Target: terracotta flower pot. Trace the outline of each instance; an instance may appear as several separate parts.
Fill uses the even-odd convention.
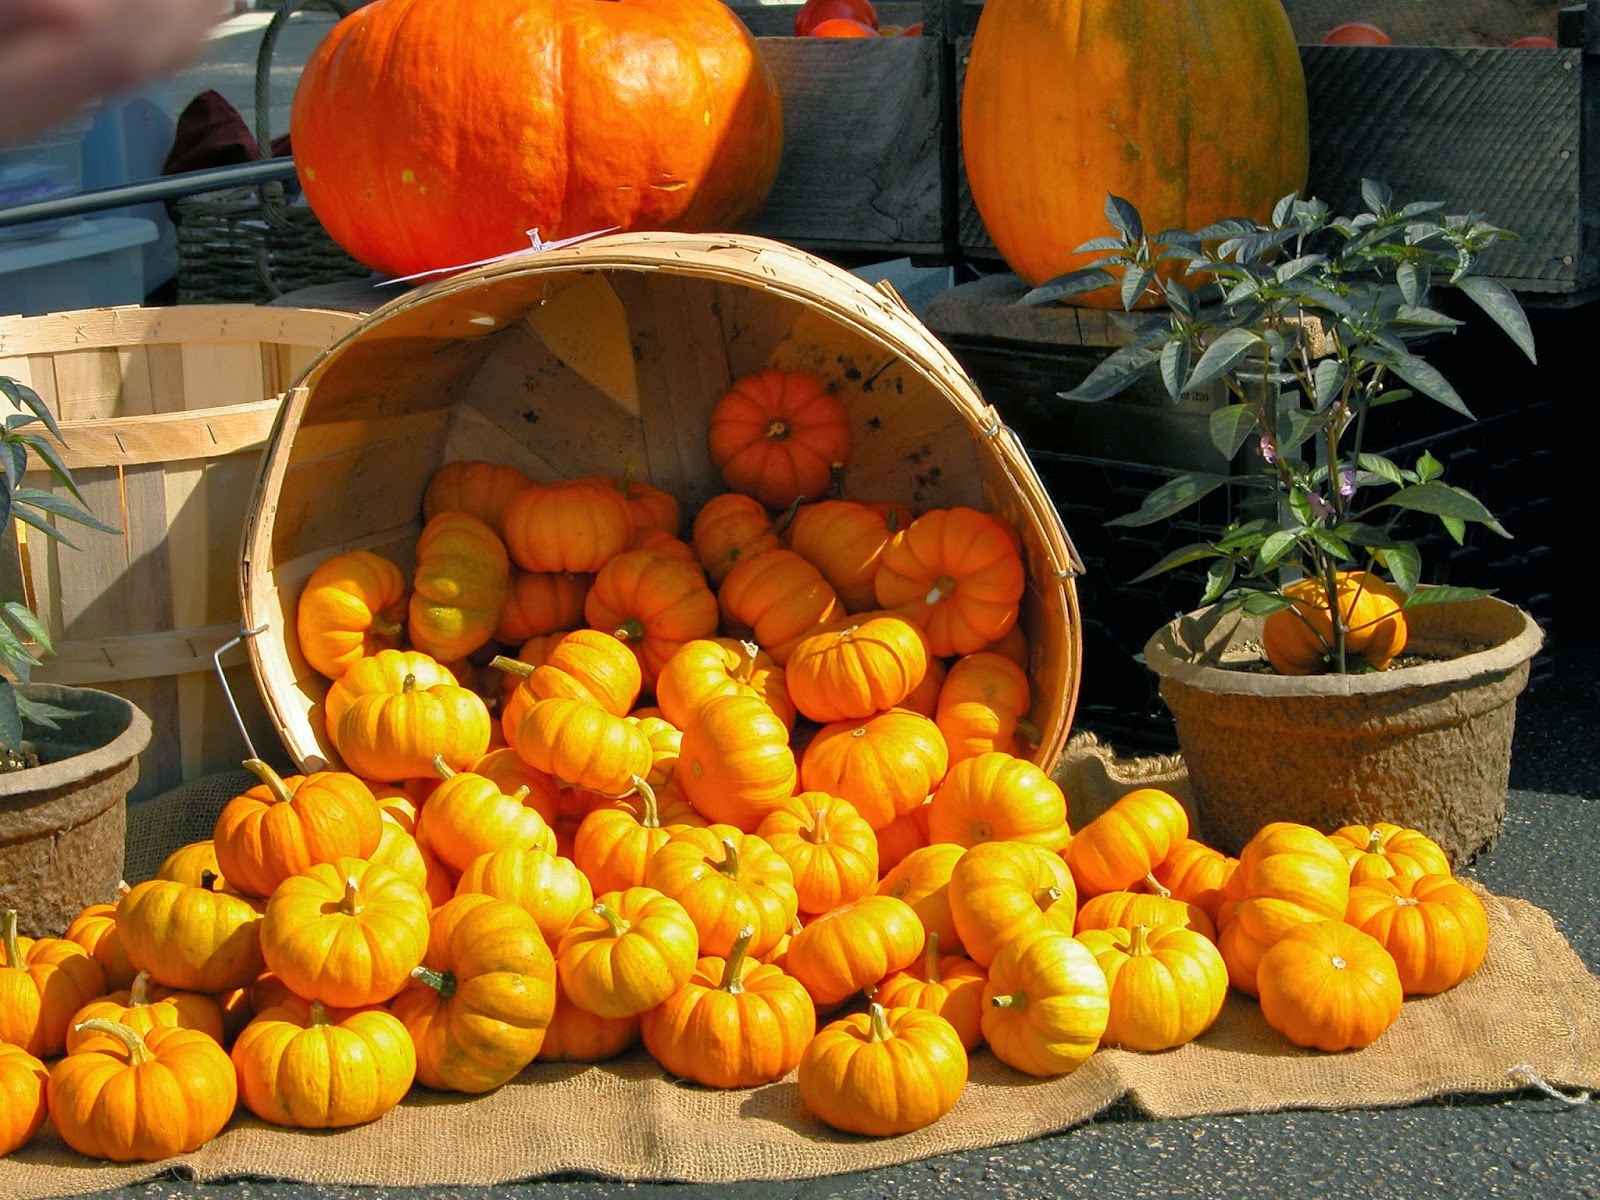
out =
[[[35,683],[21,688],[34,699],[83,714],[35,741],[42,765],[0,775],[0,910],[16,908],[20,932],[29,936],[58,936],[87,904],[114,899],[124,866],[127,794],[138,779],[138,758],[151,739],[149,716],[126,698],[96,689]]]
[[[1516,700],[1528,681],[1530,662],[1542,644],[1544,633],[1526,612],[1497,598],[1408,609],[1409,651],[1438,657],[1438,661],[1366,674],[1290,676],[1229,666],[1259,661],[1261,619],[1203,608],[1167,624],[1146,643],[1145,662],[1160,678],[1160,694],[1173,715],[1205,839],[1223,851],[1235,854],[1256,830],[1272,820],[1290,820],[1328,831],[1344,824],[1385,820],[1422,830],[1440,844],[1458,868],[1493,843],[1504,820]]]

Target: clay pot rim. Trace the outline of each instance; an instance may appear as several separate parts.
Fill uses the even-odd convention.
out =
[[[92,688],[43,683],[15,685],[29,695],[65,707],[94,707],[127,713],[127,723],[118,735],[105,744],[82,753],[21,771],[0,773],[0,799],[66,788],[117,769],[144,752],[152,737],[150,717],[137,705],[120,695]]]
[[[1239,611],[1219,615],[1216,604],[1194,610],[1169,622],[1150,637],[1143,649],[1145,665],[1163,679],[1212,693],[1283,698],[1371,695],[1424,687],[1459,687],[1511,673],[1533,658],[1543,645],[1545,634],[1529,613],[1506,601],[1491,596],[1464,602],[1424,606],[1407,612],[1419,625],[1449,617],[1479,629],[1494,643],[1485,649],[1438,661],[1368,673],[1293,676],[1228,669],[1197,659],[1186,631],[1203,633],[1209,643],[1221,643],[1224,649],[1258,631],[1263,619],[1248,617]]]

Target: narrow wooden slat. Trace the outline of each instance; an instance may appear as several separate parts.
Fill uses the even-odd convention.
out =
[[[738,378],[766,366],[774,348],[786,337],[795,320],[804,310],[803,306],[791,299],[760,289],[718,284],[715,304],[722,324],[726,358],[731,378]]]
[[[22,318],[0,318],[0,359],[18,356],[64,354],[76,348],[131,345],[180,345],[264,340],[309,346],[325,346],[355,322],[353,315],[329,311],[284,307],[267,308],[248,305],[184,305],[167,307],[128,307],[91,309]]]
[[[73,686],[97,686],[108,682],[211,672],[214,652],[240,633],[237,621],[216,625],[101,638],[71,639],[56,643],[55,651],[34,674],[35,680]],[[245,661],[244,650],[237,646],[222,657],[225,666]]]
[[[941,244],[940,120],[936,45],[928,38],[840,39],[760,38],[761,50],[780,81],[784,112],[784,147],[778,177],[767,204],[749,227],[752,232],[800,244],[875,247],[894,253],[899,246],[937,247]]]
[[[277,399],[197,411],[62,422],[63,444],[43,435],[56,444],[65,463],[73,470],[96,467],[149,465],[169,461],[218,458],[260,448],[270,432],[279,407]]]

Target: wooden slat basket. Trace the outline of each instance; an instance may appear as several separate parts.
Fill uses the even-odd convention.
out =
[[[92,513],[122,531],[111,535],[62,522],[73,549],[40,535],[9,535],[0,546],[0,596],[25,600],[49,630],[56,649],[32,675],[36,681],[89,686],[125,695],[149,714],[154,731],[132,799],[146,797],[239,762],[246,752],[213,666],[212,654],[240,632],[237,578],[239,547],[261,454],[286,387],[332,338],[357,320],[346,313],[220,304],[163,308],[111,308],[0,319],[0,372],[33,387],[58,417],[65,442],[63,455]],[[273,736],[237,647],[222,659],[252,738]],[[23,484],[61,492],[46,471],[30,471]]]
[[[809,370],[825,380],[852,416],[852,450],[842,484],[845,496],[905,502],[914,512],[960,504],[1003,513],[1022,535],[1029,575],[1022,616],[1030,648],[1039,763],[1054,765],[1065,744],[1079,688],[1081,637],[1075,583],[1078,557],[1021,444],[934,336],[895,297],[789,245],[749,236],[626,233],[477,268],[400,296],[372,313],[319,356],[289,393],[271,438],[247,526],[239,584],[245,622],[262,630],[247,643],[262,697],[290,755],[305,771],[340,761],[324,735],[320,706],[328,684],[302,660],[293,630],[298,593],[316,565],[335,553],[363,547],[412,566],[426,485],[446,461],[489,460],[518,466],[537,482],[594,473],[630,474],[673,492],[687,517],[725,487],[706,447],[707,415],[735,378],[767,366]]]

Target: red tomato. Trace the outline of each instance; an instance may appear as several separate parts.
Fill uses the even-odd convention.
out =
[[[1392,45],[1391,39],[1383,30],[1370,23],[1357,21],[1344,23],[1331,29],[1322,40],[1322,45]]]
[[[868,26],[875,31],[878,26],[878,17],[871,0],[806,0],[795,16],[794,29],[795,36],[806,36],[812,34],[815,26],[830,19],[841,18],[859,22]]]
[[[811,28],[807,36],[814,37],[853,38],[869,38],[878,36],[875,28],[859,21],[842,18],[831,18],[820,22]]]
[[[1525,48],[1556,48],[1558,44],[1554,39],[1547,36],[1535,35],[1519,38],[1506,44],[1510,47]]]

